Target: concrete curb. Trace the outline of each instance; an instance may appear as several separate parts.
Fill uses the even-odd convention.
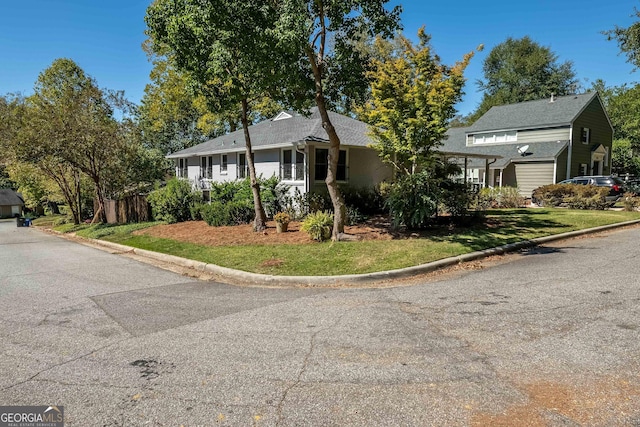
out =
[[[354,284],[362,285],[402,278],[427,273],[443,268],[496,255],[512,252],[546,243],[638,224],[640,220],[633,220],[619,223],[543,237],[519,242],[439,260],[425,264],[394,270],[373,273],[330,276],[280,276],[260,274],[241,271],[161,253],[131,247],[102,240],[77,238],[81,242],[86,242],[93,246],[103,247],[118,253],[131,253],[155,260],[207,273],[241,283],[246,284],[269,286],[302,286],[315,287]]]

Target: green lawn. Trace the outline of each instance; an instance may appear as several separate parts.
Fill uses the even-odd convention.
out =
[[[250,272],[279,275],[335,275],[364,273],[402,268],[518,241],[640,218],[640,212],[602,211],[584,211],[561,209],[509,209],[488,211],[485,224],[450,231],[434,230],[419,238],[354,242],[339,242],[311,243],[303,245],[256,245],[211,247],[140,235],[132,235],[131,231],[157,223],[137,224],[114,227],[96,226],[84,227],[76,234],[88,237],[99,238],[139,248],[165,253]]]

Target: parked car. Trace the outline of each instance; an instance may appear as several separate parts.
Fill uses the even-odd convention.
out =
[[[568,183],[582,185],[593,185],[601,187],[609,187],[610,189],[609,195],[606,198],[607,201],[616,202],[625,192],[625,184],[623,180],[617,177],[596,175],[598,176],[580,176],[561,182],[562,183]]]

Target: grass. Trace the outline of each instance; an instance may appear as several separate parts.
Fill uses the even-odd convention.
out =
[[[46,221],[40,219],[49,217],[43,217],[33,222],[35,226],[53,226],[54,230],[64,233],[70,233],[74,232],[77,236],[95,239],[102,239],[108,237],[116,239],[121,238],[126,238],[130,236],[132,232],[164,223],[158,221],[154,222],[134,223],[120,225],[112,224],[78,224],[68,223],[60,225],[55,225],[55,219]]]
[[[157,223],[133,224],[118,227],[93,226],[76,230],[77,234],[86,237],[99,238],[135,247],[178,256],[250,272],[279,275],[329,275],[356,274],[396,269],[425,263],[448,257],[524,240],[636,219],[640,219],[640,212],[602,211],[585,211],[549,208],[545,209],[509,209],[488,211],[486,223],[477,226],[457,229],[453,231],[437,229],[426,232],[418,238],[353,242],[339,242],[311,243],[303,245],[252,245],[212,247],[142,235],[131,235],[132,230],[151,226]]]

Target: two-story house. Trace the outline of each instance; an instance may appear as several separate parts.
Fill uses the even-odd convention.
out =
[[[486,186],[517,186],[523,196],[530,197],[532,190],[542,185],[554,183],[579,175],[607,175],[611,173],[611,155],[613,135],[613,128],[598,93],[593,93],[565,96],[493,107],[472,125],[465,128],[453,128],[448,131],[448,137],[441,150],[466,153],[470,155],[495,155],[501,157],[491,161],[470,160],[467,164],[467,176]]]

